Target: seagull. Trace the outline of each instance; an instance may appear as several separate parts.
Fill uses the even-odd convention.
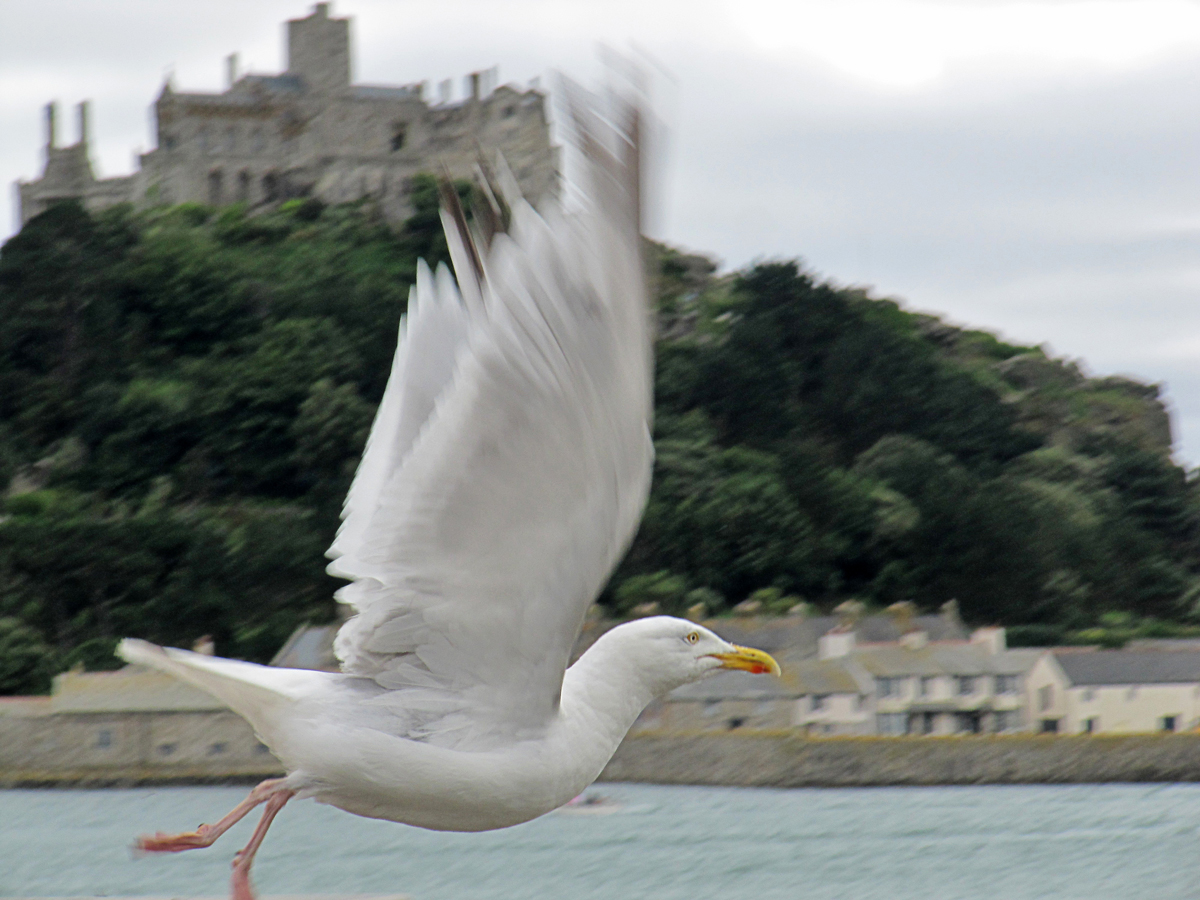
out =
[[[652,330],[641,251],[640,105],[615,93],[602,99],[566,84],[569,126],[581,163],[571,202],[555,198],[537,210],[523,199],[502,157],[480,170],[483,211],[469,225],[449,180],[442,179],[442,220],[455,273],[420,262],[388,382],[329,552],[331,573],[350,581],[335,595],[354,612],[335,637],[340,673],[270,667],[125,639],[117,651],[125,661],[165,672],[214,695],[248,721],[288,773],[260,784],[224,818],[188,833],[142,836],[135,847],[144,852],[175,852],[208,846],[260,804],[265,810],[248,843],[234,858],[230,892],[234,900],[252,900],[250,865],[273,819],[291,798],[309,798],[355,814],[431,829],[470,832],[509,827],[561,807],[595,781],[644,707],[672,690],[724,668],[779,675],[777,662],[761,650],[735,646],[699,624],[663,615],[634,620],[608,630],[571,666],[569,657],[587,614],[636,532],[647,498],[652,471]]]

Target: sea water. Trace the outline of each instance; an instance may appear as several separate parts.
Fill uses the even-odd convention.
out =
[[[359,818],[309,801],[293,801],[278,817],[255,863],[254,881],[262,894],[406,893],[416,900],[707,900],[843,900],[997,900],[1145,898],[1152,900],[1200,897],[1200,785],[1131,785],[779,790],[604,784],[588,791],[601,802],[561,811],[515,828],[483,834],[445,834]],[[254,814],[210,849],[134,859],[128,849],[135,834],[153,830],[178,831],[216,820],[245,795],[245,788],[197,788],[0,791],[0,896],[211,896],[225,893],[230,861],[253,827]]]

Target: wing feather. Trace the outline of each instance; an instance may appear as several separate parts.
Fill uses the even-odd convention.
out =
[[[357,611],[337,635],[336,649],[346,672],[370,677],[388,690],[371,702],[388,706],[408,736],[460,747],[484,747],[538,733],[555,713],[565,667],[585,613],[630,541],[646,501],[652,461],[650,333],[637,225],[637,177],[608,118],[577,114],[585,159],[582,210],[568,215],[552,203],[543,215],[504,188],[511,215],[509,232],[497,234],[476,268],[459,235],[447,230],[464,294],[479,291],[464,302],[446,278],[419,274],[407,330],[336,542],[330,572],[354,579],[338,596]]]

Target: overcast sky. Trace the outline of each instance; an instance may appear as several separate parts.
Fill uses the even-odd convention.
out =
[[[1200,68],[1200,3],[1181,0],[790,0],[727,0],[570,2],[566,0],[340,0],[333,12],[352,17],[356,82],[388,85],[449,78],[498,64],[501,81],[523,83],[558,69],[585,80],[597,76],[596,44],[640,48],[661,67],[658,108],[669,125],[653,234],[678,245],[711,253],[730,269],[759,258],[802,257],[809,267],[842,283],[871,285],[876,293],[1078,359],[1094,374],[1122,373],[1167,384],[1180,460],[1200,464]],[[149,106],[170,71],[179,90],[222,90],[225,55],[237,51],[245,70],[274,73],[283,67],[282,21],[308,14],[305,0],[0,0],[0,182],[41,174],[42,105],[60,100],[60,143],[75,141],[73,104],[92,99],[92,160],[103,177],[130,172],[134,150],[150,147]],[[0,204],[0,239],[15,229],[12,188]]]

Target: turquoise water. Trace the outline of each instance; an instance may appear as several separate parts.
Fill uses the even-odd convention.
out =
[[[404,892],[419,900],[641,900],[775,900],[779,898],[878,900],[996,900],[1146,898],[1200,898],[1200,785],[1138,785],[792,790],[604,785],[591,789],[613,803],[594,811],[560,812],[506,831],[469,835],[442,834],[358,818],[308,801],[289,804],[277,819],[255,863],[256,885],[263,894]],[[160,788],[92,791],[0,791],[0,896],[223,895],[229,863],[253,826],[249,819],[210,849],[133,860],[127,848],[137,832],[184,830],[219,817],[246,794],[243,788]]]

